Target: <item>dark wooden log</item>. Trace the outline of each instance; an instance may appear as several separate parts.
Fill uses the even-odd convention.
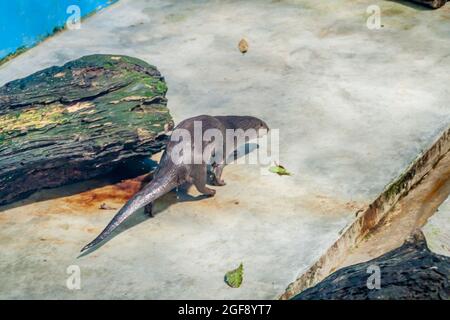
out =
[[[370,261],[347,267],[337,271],[315,286],[304,291],[293,298],[294,300],[351,299],[409,299],[413,300],[432,299],[450,299],[450,258],[445,256],[435,254],[428,249],[425,238],[421,232],[417,232],[400,247]],[[380,289],[373,288],[369,289],[366,282],[371,275],[370,266],[378,266],[380,270]]]
[[[422,4],[432,8],[435,9],[439,8],[445,5],[447,1],[448,0],[410,0],[410,1]]]
[[[39,189],[58,186],[90,178],[110,172],[126,161],[149,156],[153,153],[161,151],[167,138],[164,134],[164,127],[172,121],[165,96],[167,89],[164,79],[156,68],[141,60],[125,56],[101,55],[91,55],[70,62],[62,66],[56,66],[40,71],[25,78],[13,81],[0,88],[0,204],[5,204],[21,198]]]

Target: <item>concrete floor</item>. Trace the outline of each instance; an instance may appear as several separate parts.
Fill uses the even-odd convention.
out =
[[[92,254],[78,258],[79,249],[100,231],[116,212],[97,209],[102,202],[118,208],[133,191],[134,182],[86,190],[86,183],[37,194],[26,200],[2,209],[0,216],[0,298],[181,298],[204,299],[213,298],[238,299],[251,298],[272,299],[282,293],[287,285],[316,261],[339,236],[339,232],[355,218],[355,212],[374,200],[387,184],[400,174],[418,154],[429,146],[450,123],[448,75],[450,71],[449,5],[434,12],[392,1],[371,1],[381,7],[383,29],[367,30],[366,23],[368,2],[351,0],[321,1],[167,1],[123,0],[84,22],[81,29],[61,33],[0,68],[0,85],[40,69],[92,53],[125,54],[138,57],[158,67],[168,82],[169,107],[176,121],[198,114],[245,114],[260,116],[273,128],[280,128],[280,161],[294,176],[262,175],[259,166],[231,166],[225,169],[226,186],[220,187],[215,198],[193,202],[177,202],[173,194],[160,201],[157,218],[145,220],[138,214],[125,230]],[[244,262],[244,282],[240,289],[229,288],[222,280],[225,272],[238,266]],[[67,267],[75,264],[81,269],[81,290],[71,290],[66,287]],[[244,36],[251,46],[246,56],[237,51],[237,44]]]
[[[439,208],[437,212],[431,217],[427,223],[422,229],[427,240],[428,245],[431,250],[436,253],[443,255],[450,256],[450,196]]]

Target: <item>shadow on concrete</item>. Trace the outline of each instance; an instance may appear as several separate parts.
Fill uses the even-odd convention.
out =
[[[108,174],[99,176],[95,178],[79,182],[69,184],[53,188],[45,188],[31,193],[25,198],[3,206],[0,206],[0,212],[31,204],[70,196],[90,191],[91,190],[115,184],[128,179],[134,179],[143,175],[148,175],[143,178],[143,183],[147,183],[152,179],[153,173],[158,166],[157,162],[149,158],[141,158],[137,159],[132,159],[119,165]],[[49,190],[52,192],[45,192]]]

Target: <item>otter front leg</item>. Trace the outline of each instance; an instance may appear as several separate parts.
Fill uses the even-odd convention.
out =
[[[222,186],[226,185],[226,184],[222,178],[221,179],[222,174],[225,164],[221,163],[219,164],[214,164],[213,167],[214,180],[214,184],[218,186]]]
[[[152,202],[148,204],[144,207],[144,213],[149,217],[154,217],[153,212],[153,202]]]
[[[210,196],[214,196],[216,192],[214,189],[211,189],[206,186],[207,180],[207,168],[206,164],[202,164],[204,165],[194,165],[194,167],[192,171],[191,176],[193,183],[198,191],[203,194]]]

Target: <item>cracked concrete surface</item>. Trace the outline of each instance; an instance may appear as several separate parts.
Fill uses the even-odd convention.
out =
[[[399,175],[418,154],[429,147],[450,122],[448,75],[450,52],[449,31],[450,5],[434,12],[390,1],[374,1],[382,10],[382,30],[366,29],[367,1],[226,1],[165,1],[123,0],[84,22],[81,30],[65,31],[0,67],[0,85],[40,69],[93,53],[124,54],[137,57],[157,66],[167,80],[169,107],[176,121],[199,114],[246,114],[262,117],[273,128],[280,128],[280,161],[294,176],[262,175],[258,166],[230,166],[223,171],[227,186],[219,188],[215,198],[192,202],[177,202],[172,193],[159,202],[156,217],[147,221],[138,213],[130,226],[92,254],[77,259],[79,249],[96,235],[114,215],[114,211],[98,210],[99,204],[106,201],[114,207],[124,204],[124,197],[115,196],[125,188],[104,185],[89,191],[81,184],[35,194],[29,199],[0,210],[0,298],[179,298],[272,299],[281,294],[288,284],[315,262],[339,236],[339,231],[354,220],[356,211],[372,202],[389,182]],[[222,280],[225,272],[238,266],[244,262],[244,282],[240,289],[229,288]],[[82,290],[67,290],[67,267],[74,264],[81,267]],[[249,43],[249,52],[243,56],[236,47],[243,36]]]

